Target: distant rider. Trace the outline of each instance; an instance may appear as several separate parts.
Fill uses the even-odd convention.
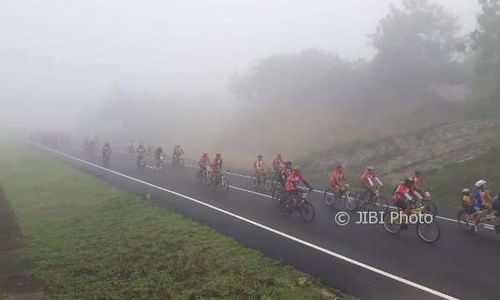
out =
[[[287,180],[285,186],[285,193],[287,201],[287,215],[290,211],[290,208],[296,206],[295,199],[298,195],[299,190],[297,186],[298,183],[303,183],[311,192],[312,188],[306,180],[302,174],[300,166],[295,166],[292,171]]]
[[[164,152],[161,146],[158,146],[154,151],[154,158],[156,167],[159,168],[161,163],[163,160]]]
[[[106,143],[104,144],[102,150],[102,154],[104,159],[109,159],[110,155],[111,155],[112,151],[110,144],[108,142],[104,142]]]
[[[265,177],[267,173],[267,165],[266,167],[264,160],[263,162],[263,157],[262,155],[258,155],[257,160],[254,161],[253,166],[255,173],[260,184],[261,177]]]
[[[490,208],[491,201],[491,197],[487,188],[487,182],[481,179],[477,181],[474,185],[474,189],[472,195],[473,212],[472,216],[475,221],[479,221],[481,217],[483,217],[486,213],[486,209]]]
[[[284,161],[282,159],[282,155],[278,153],[276,157],[276,158],[273,159],[272,164],[273,169],[276,174],[278,174],[281,169],[284,165]]]
[[[184,153],[184,151],[180,145],[176,144],[174,147],[173,154],[174,159],[179,160],[180,158]]]
[[[145,157],[146,151],[145,147],[140,143],[137,148],[136,150],[137,158],[139,159],[143,159]]]
[[[209,166],[210,162],[210,160],[207,153],[203,153],[198,162],[199,172],[200,174],[204,174],[206,172],[206,168]]]
[[[375,170],[373,167],[369,166],[362,175],[360,179],[361,188],[368,192],[370,196],[369,201],[373,201],[373,199],[375,196],[375,189],[377,189],[377,186],[382,187],[383,185],[382,183],[375,172]]]
[[[337,196],[341,196],[345,191],[346,190],[345,183],[345,177],[344,168],[342,164],[338,164],[334,170],[333,171],[330,178],[330,185],[337,195]]]
[[[223,162],[222,157],[220,153],[216,153],[216,155],[214,159],[212,160],[211,165],[211,169],[212,169],[215,181],[214,184],[218,184],[220,180],[220,178],[222,174],[222,170]]]
[[[278,174],[279,174],[278,180],[283,188],[285,187],[287,180],[292,172],[292,162],[290,161],[286,161],[282,167],[280,169]]]

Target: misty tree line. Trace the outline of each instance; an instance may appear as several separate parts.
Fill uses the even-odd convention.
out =
[[[430,3],[426,0],[404,0],[401,7],[392,5],[388,14],[380,20],[375,31],[369,38],[377,53],[370,61],[362,60],[350,61],[343,59],[337,55],[324,53],[318,50],[307,50],[294,55],[276,55],[257,61],[253,67],[244,74],[233,76],[231,83],[231,91],[239,98],[255,103],[312,103],[337,105],[347,103],[392,101],[399,102],[418,100],[434,101],[441,98],[434,90],[438,86],[466,85],[472,89],[478,86],[482,89],[488,88],[490,92],[481,95],[500,101],[499,93],[500,71],[500,0],[479,0],[482,9],[477,18],[478,27],[472,32],[465,35],[460,35],[460,26],[456,17],[446,12],[441,6]]]

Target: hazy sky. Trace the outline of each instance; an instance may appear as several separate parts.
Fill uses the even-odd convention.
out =
[[[0,103],[4,115],[26,117],[43,107],[46,111],[63,109],[68,112],[102,101],[117,87],[138,92],[146,91],[160,95],[171,93],[204,94],[208,92],[219,93],[226,90],[229,77],[235,72],[245,70],[254,60],[272,54],[294,53],[306,48],[316,48],[329,52],[335,52],[344,57],[370,57],[374,51],[368,44],[367,35],[373,32],[378,20],[386,14],[390,3],[398,3],[398,0],[326,0],[308,1],[286,0],[199,0],[195,1],[141,0],[0,0]],[[465,30],[472,30],[478,9],[477,0],[434,0],[459,17]]]

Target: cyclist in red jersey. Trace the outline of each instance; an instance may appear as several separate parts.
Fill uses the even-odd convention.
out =
[[[422,198],[418,192],[415,188],[415,181],[411,178],[407,178],[398,185],[393,194],[393,204],[402,209],[405,213],[409,213],[409,203],[413,201],[415,197]]]
[[[334,191],[336,192],[337,196],[341,196],[345,191],[345,176],[344,169],[343,165],[340,164],[336,166],[336,167],[332,173],[332,174],[330,178],[330,184]]]
[[[306,180],[303,175],[302,175],[300,166],[294,166],[293,170],[287,179],[287,180],[285,184],[285,196],[286,194],[288,212],[290,207],[296,205],[296,203],[294,203],[295,196],[299,195],[298,194],[298,189],[297,184],[300,183],[304,184],[311,192],[312,188],[308,182]]]
[[[367,167],[366,171],[363,173],[360,179],[360,184],[362,189],[369,193],[370,197],[369,201],[372,201],[375,196],[375,190],[377,186],[382,187],[383,185],[382,183],[375,172],[375,169],[372,167]]]
[[[277,154],[276,158],[273,159],[272,164],[273,168],[276,173],[279,173],[284,164],[283,159],[282,161],[282,156],[281,154]]]
[[[260,178],[260,176],[265,176],[267,172],[267,165],[266,167],[264,160],[263,162],[263,157],[262,155],[258,155],[257,160],[254,161],[253,166],[255,172],[258,178]]]
[[[419,192],[424,192],[429,190],[428,186],[427,185],[426,180],[422,172],[418,170],[416,170],[409,178],[413,180],[414,182],[414,188]]]

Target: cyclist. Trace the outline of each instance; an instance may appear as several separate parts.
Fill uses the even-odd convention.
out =
[[[491,203],[491,198],[489,193],[487,189],[487,181],[482,179],[477,181],[474,185],[474,190],[472,194],[472,198],[473,208],[474,213],[472,215],[473,219],[477,222],[482,217],[485,215],[487,209]],[[476,229],[477,231],[477,226]]]
[[[422,197],[415,188],[415,181],[410,176],[402,182],[397,186],[393,194],[393,204],[402,209],[405,213],[410,214],[410,209],[409,204],[413,201],[415,197],[420,198]]]
[[[210,164],[210,160],[207,153],[203,153],[198,162],[199,170],[199,174],[202,175],[205,173],[206,169],[209,165]]]
[[[279,174],[279,181],[282,187],[284,188],[287,180],[288,178],[292,172],[292,163],[291,161],[287,161],[283,164],[285,165],[281,167],[278,174]]]
[[[177,144],[174,146],[173,155],[174,161],[179,161],[181,157],[184,153],[184,152],[181,146]]]
[[[411,177],[407,178],[397,186],[393,194],[393,204],[403,210],[406,215],[411,215],[411,207],[410,203],[414,202],[415,197],[420,199],[422,198],[418,192],[415,188],[415,182]],[[407,229],[409,224],[402,224],[402,228]]]
[[[214,159],[213,159],[211,163],[211,167],[215,181],[214,182],[215,185],[219,184],[220,176],[221,178],[223,162],[222,157],[220,153],[216,153],[216,155]]]
[[[418,170],[415,170],[413,175],[409,176],[412,180],[414,180],[415,185],[415,189],[420,192],[426,191],[430,190],[429,189],[427,185],[426,180],[424,176],[422,171]]]
[[[265,177],[267,173],[267,166],[266,166],[264,161],[263,160],[263,156],[259,154],[257,158],[258,159],[254,161],[253,165],[254,171],[255,171],[258,183],[259,183],[260,185],[261,177]]]
[[[282,159],[282,155],[278,153],[276,157],[276,158],[273,159],[272,164],[273,170],[277,173],[275,174],[279,174],[280,171],[284,164],[284,161]]]
[[[163,150],[161,146],[158,146],[154,151],[154,156],[155,164],[157,168],[160,168],[160,166],[163,160],[164,154]]]
[[[137,157],[140,158],[144,158],[145,154],[146,154],[146,150],[144,146],[140,143],[137,148],[136,151]]]
[[[330,178],[330,184],[333,189],[337,195],[337,196],[341,196],[345,191],[346,190],[345,185],[345,177],[344,168],[342,164],[338,164],[334,170],[333,171]]]
[[[300,182],[306,186],[311,192],[312,188],[301,173],[301,166],[294,166],[293,170],[287,179],[285,186],[285,193],[287,201],[287,210],[286,214],[288,215],[291,209],[290,208],[295,206],[296,204],[294,200],[298,194],[298,189],[297,184]]]
[[[382,182],[380,180],[375,172],[375,171],[374,167],[369,166],[362,175],[360,179],[361,183],[361,188],[365,190],[365,192],[368,192],[370,196],[369,200],[372,201],[375,196],[375,192],[374,192],[377,187],[377,185],[381,187],[383,186]]]
[[[110,146],[109,142],[105,142],[102,149],[103,160],[106,161],[108,159],[112,152],[111,146]]]

